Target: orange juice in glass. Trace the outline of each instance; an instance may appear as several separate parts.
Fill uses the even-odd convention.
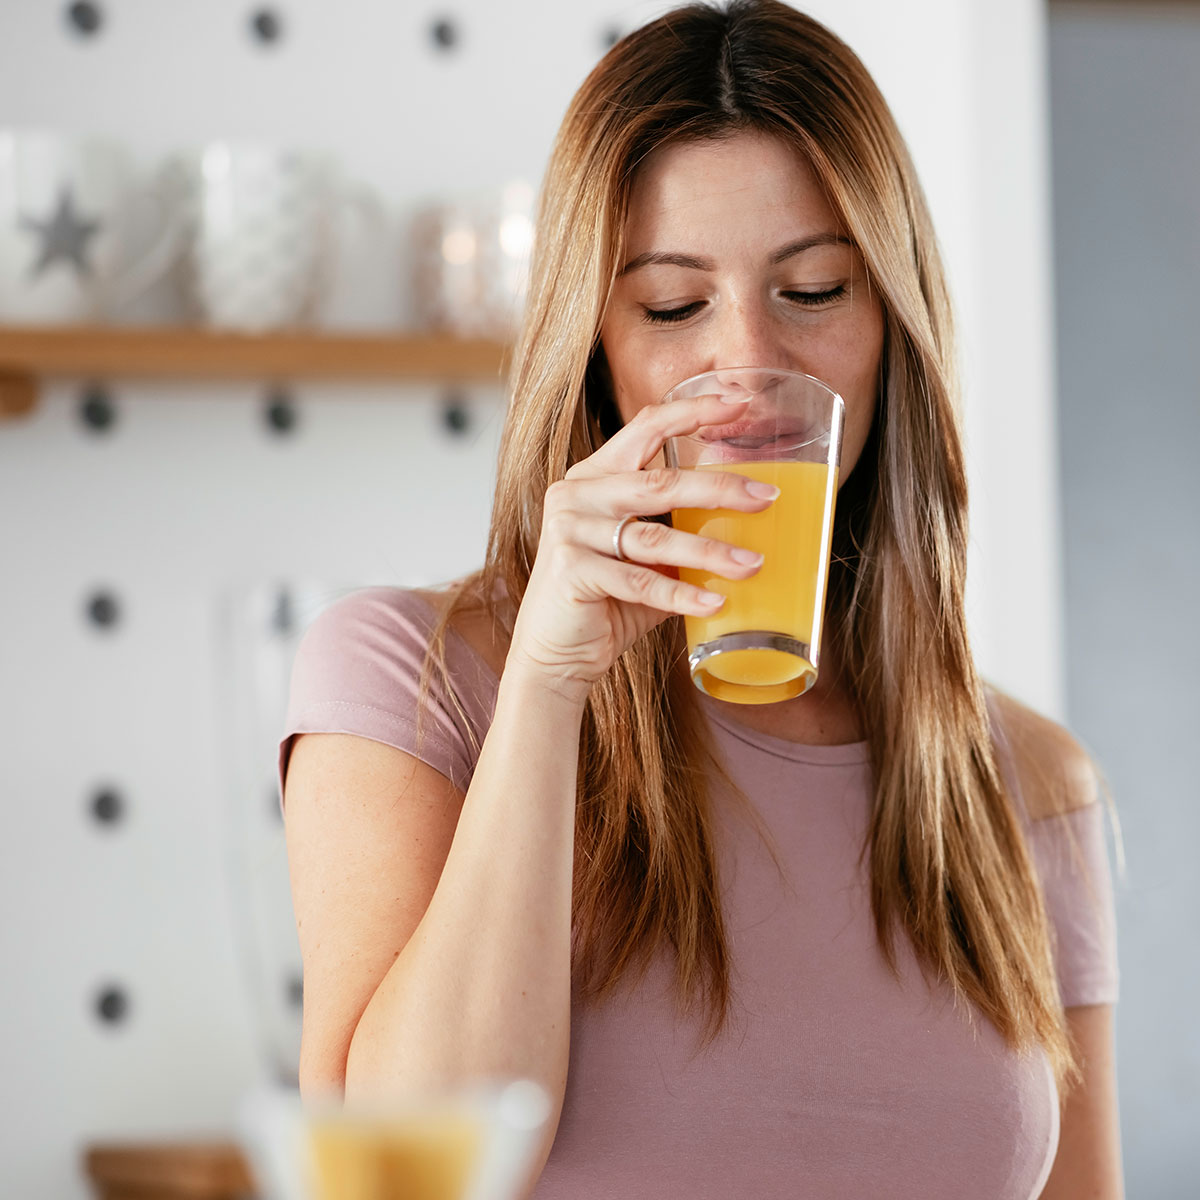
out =
[[[515,1200],[526,1191],[553,1106],[549,1091],[530,1078],[486,1082],[436,1093],[360,1101],[347,1106],[336,1094],[287,1105],[277,1102],[260,1107],[255,1130],[263,1163],[286,1161],[295,1150],[300,1179],[288,1175],[277,1181],[279,1193],[314,1200]]]
[[[733,580],[702,569],[679,568],[681,579],[728,597],[713,616],[684,615],[692,680],[704,693],[736,703],[771,703],[804,694],[816,680],[839,471],[844,409],[842,398],[824,383],[803,373],[773,368],[729,368],[693,377],[674,387],[661,402],[706,395],[749,394],[750,402],[735,420],[668,439],[663,448],[667,466],[705,471],[728,471],[776,485],[781,492],[766,510],[754,513],[722,508],[679,508],[670,513],[673,527],[763,553],[763,566],[747,580]]]
[[[463,1200],[477,1167],[486,1132],[481,1120],[465,1111],[450,1111],[410,1115],[401,1120],[317,1120],[310,1122],[309,1135],[312,1200]]]

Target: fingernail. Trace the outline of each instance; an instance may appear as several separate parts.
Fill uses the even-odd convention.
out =
[[[752,398],[748,395],[739,395],[732,393],[724,393],[719,396],[721,402],[728,405],[741,404],[748,402]]]
[[[764,556],[760,553],[742,548],[734,548],[730,552],[732,558],[737,562],[748,565],[762,563]]]
[[[746,490],[753,496],[760,498],[774,499],[780,494],[780,490],[777,486],[764,482],[752,480],[746,484]]]

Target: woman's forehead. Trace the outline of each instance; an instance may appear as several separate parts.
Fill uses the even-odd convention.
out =
[[[745,238],[767,241],[837,228],[837,220],[812,169],[799,151],[778,136],[746,131],[717,140],[675,142],[659,148],[643,161],[631,188],[625,237],[630,257],[649,251],[683,251],[689,247],[664,244],[677,238],[727,242]]]

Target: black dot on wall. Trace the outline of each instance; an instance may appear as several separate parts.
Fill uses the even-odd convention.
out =
[[[91,384],[85,387],[80,397],[78,413],[81,424],[87,429],[98,432],[106,431],[116,423],[116,409],[109,393],[102,385]]]
[[[77,0],[67,6],[66,15],[67,23],[75,32],[88,36],[96,34],[100,30],[103,20],[103,15],[99,6],[89,0]]]
[[[287,1003],[293,1008],[300,1009],[303,1005],[303,980],[301,975],[293,975],[285,981]]]
[[[471,413],[465,397],[459,393],[451,392],[444,397],[442,405],[442,420],[444,428],[453,436],[461,436],[468,432],[471,424]]]
[[[95,1010],[97,1018],[105,1023],[115,1025],[125,1021],[129,1018],[130,1005],[126,992],[118,986],[108,985],[99,990],[95,999]]]
[[[290,634],[295,630],[296,618],[293,598],[287,587],[280,587],[276,592],[272,606],[270,621],[270,626],[273,633],[285,636]]]
[[[253,36],[262,43],[270,44],[280,40],[283,33],[282,22],[276,11],[268,8],[263,8],[255,11],[252,15],[250,21],[250,28]]]
[[[602,48],[607,51],[620,40],[621,34],[619,30],[615,27],[609,27],[602,31],[600,39]]]
[[[461,34],[457,23],[449,17],[439,17],[430,25],[430,36],[433,44],[438,51],[448,52],[456,48],[461,40]]]
[[[285,434],[293,432],[298,423],[298,412],[294,401],[287,391],[275,390],[268,394],[265,403],[265,421],[268,431],[274,434]]]
[[[93,594],[88,600],[87,609],[88,618],[94,626],[101,628],[112,628],[119,622],[121,614],[118,600],[112,592],[101,591]]]
[[[113,826],[119,823],[124,817],[124,803],[119,792],[111,788],[102,788],[96,792],[92,798],[90,807],[92,816],[98,825]]]

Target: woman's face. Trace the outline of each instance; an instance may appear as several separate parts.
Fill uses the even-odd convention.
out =
[[[837,390],[846,404],[839,482],[848,478],[870,433],[877,396],[883,338],[883,311],[867,280],[861,254],[839,233],[837,219],[807,163],[781,139],[747,131],[725,140],[671,144],[653,153],[641,164],[632,190],[626,235],[626,260],[613,292],[600,335],[622,423],[685,378],[717,368],[747,366],[781,367],[811,374]]]

